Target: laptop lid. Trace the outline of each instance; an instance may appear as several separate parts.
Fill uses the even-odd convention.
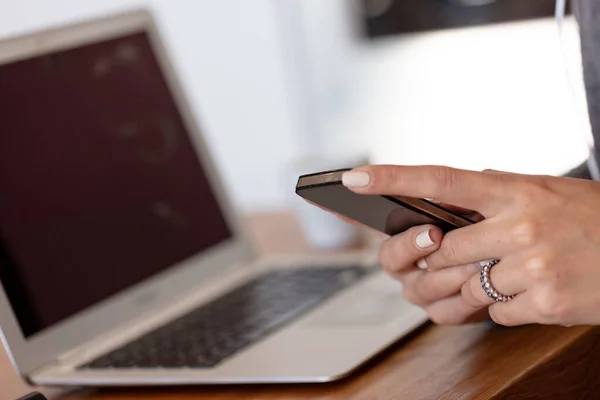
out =
[[[0,42],[0,109],[3,115],[0,131],[0,278],[0,324],[4,341],[23,375],[55,359],[59,355],[135,318],[164,306],[229,265],[253,259],[252,249],[242,232],[174,72],[150,13],[135,11]]]

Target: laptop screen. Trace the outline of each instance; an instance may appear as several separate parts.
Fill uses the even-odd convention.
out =
[[[0,278],[25,336],[30,336],[84,309],[227,239],[232,235],[191,142],[178,108],[162,73],[146,32],[113,39],[0,66]]]

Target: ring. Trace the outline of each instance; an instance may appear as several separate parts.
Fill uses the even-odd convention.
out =
[[[502,294],[496,290],[492,283],[491,284],[490,274],[492,267],[498,264],[499,260],[492,260],[484,265],[481,270],[480,277],[481,284],[483,289],[487,296],[491,298],[497,302],[505,302],[514,299],[515,295],[510,295],[510,296]]]

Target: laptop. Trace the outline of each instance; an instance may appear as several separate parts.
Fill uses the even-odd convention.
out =
[[[232,205],[149,12],[136,10],[2,41],[0,45],[0,108],[2,112],[0,139],[0,323],[2,339],[19,374],[34,385],[87,386],[184,385],[200,384],[324,382],[342,378],[428,320],[424,312],[402,300],[401,288],[381,273],[372,255],[359,252],[344,256],[289,256],[268,260],[258,258]]]

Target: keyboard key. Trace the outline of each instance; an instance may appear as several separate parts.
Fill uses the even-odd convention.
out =
[[[80,367],[91,369],[115,368],[119,369],[142,368],[210,368],[289,323],[337,293],[366,277],[373,270],[354,266],[347,267],[320,268],[312,267],[270,272],[240,286],[220,297],[112,352]]]

